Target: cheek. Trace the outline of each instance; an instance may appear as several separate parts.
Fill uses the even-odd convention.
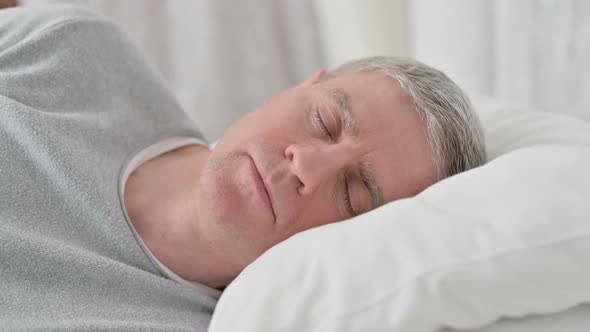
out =
[[[252,194],[252,184],[246,171],[248,157],[241,154],[230,154],[210,159],[205,166],[200,177],[199,190],[199,207],[205,211],[215,225],[225,229],[233,234],[241,234],[245,235],[265,232],[271,222],[270,216],[253,207],[249,198]]]
[[[236,167],[234,158],[212,157],[205,166],[200,177],[200,181],[199,185],[200,191],[200,200],[204,203],[200,205],[211,215],[212,219],[220,222],[224,222],[232,220],[232,212],[240,208],[241,203],[239,197],[234,189],[234,183],[231,170]]]
[[[318,195],[304,199],[299,203],[300,212],[297,217],[298,220],[294,223],[294,228],[290,230],[291,234],[292,235],[299,232],[331,223],[342,221],[342,218],[333,200],[330,195],[319,195],[319,192]]]
[[[219,243],[223,243],[225,248],[231,253],[232,258],[243,262],[249,263],[269,248],[280,241],[279,234],[275,234],[271,221],[268,216],[262,215],[248,205],[248,201],[244,199],[243,193],[236,184],[239,182],[234,177],[235,172],[231,162],[226,164],[218,160],[208,164],[201,175],[199,201],[199,209],[206,211],[202,216],[207,220],[206,225],[210,238]]]

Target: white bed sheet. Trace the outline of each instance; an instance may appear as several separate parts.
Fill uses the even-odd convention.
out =
[[[547,315],[531,316],[514,319],[502,319],[495,323],[483,328],[475,330],[463,330],[460,332],[586,332],[590,331],[590,304],[583,304],[561,313]],[[445,329],[441,332],[458,332],[458,330],[450,329]]]

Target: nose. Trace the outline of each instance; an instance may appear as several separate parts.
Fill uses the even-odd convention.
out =
[[[320,188],[322,184],[326,183],[338,177],[345,168],[353,163],[355,159],[355,154],[353,149],[340,144],[308,145],[291,144],[285,150],[285,156],[289,162],[291,171],[300,181],[298,192],[303,195],[308,195],[314,192]]]

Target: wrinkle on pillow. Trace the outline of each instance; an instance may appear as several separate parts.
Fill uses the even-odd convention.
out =
[[[474,101],[478,108],[479,116],[483,125],[488,153],[488,159],[491,160],[501,155],[524,147],[548,144],[581,145],[590,145],[589,123],[571,116],[547,113],[535,111],[528,107],[509,104],[481,96],[477,96]]]
[[[483,166],[441,181],[415,197],[396,201],[345,222],[323,226],[300,233],[272,248],[244,270],[221,296],[209,328],[210,332],[235,331],[346,331],[435,332],[442,328],[471,329],[483,327],[501,318],[560,312],[579,304],[590,302],[590,218],[590,125],[573,119],[566,119],[572,125],[565,131],[561,122],[551,120],[551,115],[522,112],[499,114],[489,111],[481,113],[488,146],[494,160]],[[507,142],[501,141],[506,137],[514,137]],[[541,120],[545,125],[535,127]]]

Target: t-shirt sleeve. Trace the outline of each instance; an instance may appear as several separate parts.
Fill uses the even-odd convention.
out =
[[[9,9],[0,11],[0,97],[4,97],[29,107],[47,112],[61,112],[76,111],[94,112],[99,108],[122,108],[135,98],[149,99],[151,95],[157,95],[160,100],[164,90],[167,90],[160,75],[152,64],[148,62],[123,30],[110,20],[77,6],[67,5],[51,5],[42,7],[28,7]],[[170,97],[171,103],[176,101],[171,92],[165,91]]]
[[[17,46],[22,43],[34,38],[43,32],[47,32],[54,28],[76,22],[107,22],[104,18],[82,7],[74,5],[49,5],[51,6],[29,7],[18,7],[6,9],[0,11],[0,52],[4,53],[12,48]]]

